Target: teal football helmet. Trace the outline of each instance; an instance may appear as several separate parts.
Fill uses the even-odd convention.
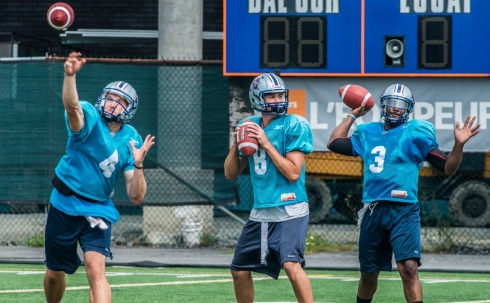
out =
[[[117,81],[109,84],[102,90],[98,97],[95,107],[102,117],[106,122],[115,122],[124,124],[129,122],[136,112],[138,105],[138,97],[136,92],[134,88],[128,83],[121,81]],[[120,114],[116,115],[113,114],[114,111],[110,112],[105,110],[105,106],[108,94],[113,94],[119,96],[124,99],[129,103],[127,107],[120,103],[118,105],[124,107],[124,110]]]

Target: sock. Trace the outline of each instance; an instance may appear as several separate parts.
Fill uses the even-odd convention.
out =
[[[415,303],[423,303],[423,301],[418,301],[416,302],[412,302]]]
[[[372,299],[362,299],[358,297],[360,296],[357,296],[357,303],[371,303],[372,301]],[[413,302],[416,303],[418,302]]]

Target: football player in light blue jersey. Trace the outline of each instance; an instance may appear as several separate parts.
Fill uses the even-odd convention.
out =
[[[238,123],[235,132],[235,140],[224,163],[224,171],[226,178],[231,180],[237,178],[249,163],[251,178],[254,194],[254,207],[237,243],[232,263],[230,267],[232,274],[237,302],[254,302],[254,288],[251,271],[263,273],[277,279],[280,271],[283,268],[291,282],[298,302],[313,302],[313,295],[309,279],[303,269],[305,265],[304,253],[309,217],[308,200],[305,187],[305,156],[313,151],[313,141],[311,129],[307,120],[297,115],[287,115],[288,107],[288,92],[282,79],[276,75],[266,73],[255,78],[250,86],[249,95],[252,108],[261,115],[246,118]],[[249,128],[249,136],[258,140],[259,148],[253,155],[246,157],[241,154],[237,145],[236,136],[245,119],[254,122]]]
[[[358,108],[350,111],[345,119],[333,130],[328,145],[330,151],[349,156],[360,156],[364,164],[363,207],[359,213],[360,234],[359,239],[359,256],[361,276],[358,287],[357,303],[370,303],[376,291],[380,271],[391,271],[393,254],[403,283],[404,295],[408,303],[423,303],[422,287],[418,276],[418,268],[421,264],[421,245],[420,212],[418,201],[418,176],[423,160],[428,162],[446,175],[455,174],[462,160],[464,144],[472,137],[479,133],[480,123],[473,127],[476,117],[467,117],[462,128],[457,121],[454,131],[455,142],[452,151],[447,155],[439,149],[433,125],[427,121],[414,120],[408,121],[409,115],[412,111],[415,103],[414,98],[409,88],[402,84],[394,84],[387,87],[380,98],[381,117],[384,122],[374,122],[358,125],[350,138],[348,133],[355,120],[368,112],[362,105]]]
[[[111,225],[118,220],[119,214],[111,199],[114,193],[116,174],[121,171],[125,179],[127,193],[132,203],[138,205],[142,203],[146,193],[146,183],[143,172],[143,162],[147,153],[154,144],[154,136],[149,135],[143,140],[136,130],[128,123],[137,110],[138,98],[135,90],[128,83],[120,81],[108,84],[101,92],[95,106],[85,101],[79,101],[76,86],[76,74],[87,61],[77,52],[72,52],[64,64],[64,78],[62,95],[68,134],[68,141],[65,154],[56,167],[45,231],[45,250],[47,270],[44,277],[44,289],[46,302],[51,303],[61,302],[66,286],[65,274],[73,274],[81,264],[77,251],[78,243],[83,252],[85,268],[90,287],[89,302],[111,302],[111,290],[105,275],[105,257],[113,257],[110,250],[111,238]]]

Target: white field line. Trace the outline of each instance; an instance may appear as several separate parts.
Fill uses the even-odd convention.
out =
[[[137,287],[154,286],[177,285],[203,284],[216,283],[232,283],[232,278],[227,279],[202,280],[180,281],[146,283],[124,284],[111,284],[111,288],[122,288]],[[106,272],[107,277],[108,276],[141,275],[154,276],[174,276],[178,278],[214,277],[230,276],[227,274],[194,274],[172,273],[144,273],[122,272]],[[490,283],[490,279],[439,279],[421,279],[422,282],[427,283],[453,283],[455,282]],[[310,275],[309,279],[324,279],[339,280],[347,282],[358,282],[358,277],[337,276],[329,274],[325,275]],[[44,271],[26,271],[0,270],[0,274],[5,273],[11,274],[26,275],[30,274],[35,275],[44,274]],[[0,290],[0,294],[17,293],[44,292],[44,289],[18,289],[14,290]],[[65,291],[82,290],[89,289],[88,284],[87,286],[67,287]],[[446,303],[490,303],[490,299],[483,301],[448,302]],[[379,278],[379,280],[387,280],[391,281],[401,279],[398,277],[394,277],[392,278]],[[265,276],[263,277],[254,277],[254,280],[267,280],[272,278]],[[291,302],[260,302],[263,303],[293,303]],[[287,276],[283,276],[279,279],[287,279]],[[85,272],[81,271],[77,274],[85,274]]]
[[[160,282],[150,283],[114,284],[110,285],[111,289],[118,288],[136,287],[153,286],[176,285],[202,284],[213,283],[232,283],[232,279],[221,279],[217,280],[209,280],[187,281]],[[1,290],[0,294],[11,293],[16,293],[39,292],[43,292],[43,289],[20,289],[16,290]],[[67,287],[65,291],[76,290],[82,290],[89,289],[88,284],[87,286]],[[267,277],[262,278],[254,278],[254,280],[260,280],[271,279]]]

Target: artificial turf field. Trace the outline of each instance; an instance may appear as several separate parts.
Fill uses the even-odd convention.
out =
[[[228,269],[220,268],[181,268],[107,267],[107,276],[112,289],[113,302],[147,303],[152,302],[204,303],[224,303],[235,302],[232,279]],[[424,303],[446,302],[457,303],[490,303],[490,274],[466,273],[421,272],[420,276],[424,293]],[[45,302],[42,283],[45,267],[41,265],[18,264],[0,264],[0,302]],[[331,302],[340,303],[355,302],[359,273],[355,271],[307,270],[312,286],[316,302]],[[291,285],[283,272],[277,281],[264,275],[254,274],[256,296],[254,302],[296,302]],[[386,303],[405,302],[403,294],[401,281],[397,272],[383,272],[380,276],[378,291],[372,303]],[[88,284],[83,267],[80,267],[76,274],[67,275],[67,287],[63,301],[71,303],[88,302]]]

